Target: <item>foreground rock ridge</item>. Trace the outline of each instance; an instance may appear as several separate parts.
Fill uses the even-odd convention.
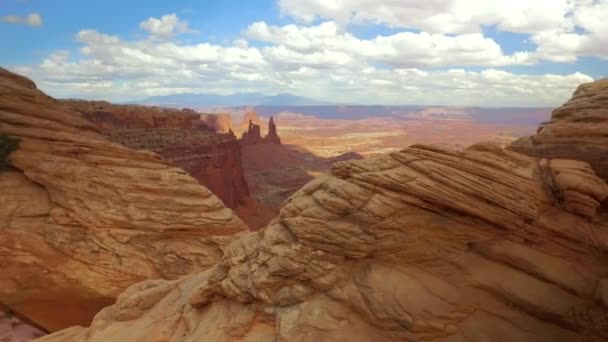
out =
[[[551,120],[539,127],[536,135],[521,139],[512,144],[509,149],[525,154],[540,157],[546,157],[570,159],[585,161],[592,165],[596,173],[604,178],[608,178],[608,78],[579,86],[570,100],[561,107],[553,111]]]
[[[98,310],[111,303],[128,285],[152,278],[176,279],[183,275],[204,270],[217,263],[223,253],[222,248],[239,232],[247,229],[240,219],[215,196],[184,171],[173,166],[152,152],[136,151],[108,141],[79,113],[40,92],[32,81],[0,68],[0,131],[21,139],[20,146],[8,159],[14,168],[0,173],[0,302],[37,325],[51,331],[78,324],[86,325]]]
[[[38,341],[382,341],[605,341],[608,337],[608,214],[605,207],[608,185],[585,160],[540,159],[509,151],[490,143],[480,143],[460,152],[432,146],[412,146],[399,152],[368,159],[334,163],[331,174],[316,178],[288,199],[277,218],[259,232],[242,235],[225,249],[222,259],[210,269],[175,280],[149,280],[132,286],[120,295],[115,305],[102,309],[89,328],[75,327],[44,337]],[[582,87],[602,93],[608,85],[600,82]],[[598,135],[593,143],[605,144],[608,136]]]

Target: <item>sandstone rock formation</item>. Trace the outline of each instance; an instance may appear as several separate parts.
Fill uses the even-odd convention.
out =
[[[101,130],[126,129],[174,128],[182,128],[189,129],[196,126],[200,129],[212,130],[203,119],[207,118],[206,114],[202,119],[201,114],[189,109],[184,109],[180,110],[176,109],[135,105],[117,105],[104,101],[64,100],[59,101],[70,109],[78,111],[88,120]],[[213,122],[216,118],[212,118],[208,120]]]
[[[280,138],[277,133],[276,125],[274,121],[274,118],[271,116],[269,120],[268,129],[268,133],[265,138],[265,142],[270,143],[277,144],[281,144],[281,142]]]
[[[108,141],[78,112],[40,92],[32,81],[0,68],[0,131],[19,138],[21,142],[19,149],[10,155],[12,170],[0,174],[0,303],[50,331],[77,324],[86,325],[99,309],[111,303],[128,285],[152,278],[176,279],[186,274],[202,271],[218,262],[224,247],[237,233],[247,229],[240,219],[215,196],[184,171],[173,166],[152,152],[132,150]]]
[[[225,205],[233,209],[244,203],[249,195],[248,185],[245,180],[242,165],[240,144],[234,136],[227,134],[220,134],[191,129],[169,128],[157,128],[155,129],[131,130],[108,130],[105,134],[111,141],[119,143],[131,148],[149,150],[157,153],[175,165],[185,170],[222,200]]]
[[[292,196],[282,208],[279,217],[259,232],[243,235],[227,247],[221,260],[211,269],[176,280],[151,280],[136,284],[121,294],[115,305],[105,308],[97,315],[90,328],[75,327],[41,338],[43,342],[66,341],[354,341],[600,341],[608,339],[608,214],[602,204],[608,195],[608,186],[584,160],[538,159],[506,150],[494,144],[480,143],[460,152],[431,146],[413,146],[399,152],[363,160],[337,162],[329,175],[316,178]],[[605,145],[607,135],[593,141]]]
[[[241,139],[242,146],[243,145],[253,145],[262,143],[263,141],[261,134],[261,130],[259,125],[255,124],[251,121],[249,121],[249,125],[247,131],[243,132]]]
[[[275,144],[281,144],[281,140],[277,133],[276,125],[274,121],[273,117],[270,117],[268,128],[268,134],[262,138],[261,133],[260,125],[256,124],[249,120],[249,125],[247,131],[243,132],[241,140],[242,145],[246,146],[260,144],[264,143]]]
[[[546,158],[556,158],[575,159],[585,161],[592,165],[596,173],[607,179],[608,177],[608,78],[595,82],[581,85],[575,92],[572,98],[565,104],[553,112],[551,120],[539,127],[537,134],[531,137],[521,139],[513,144],[509,149],[526,154]]]
[[[199,114],[187,109],[179,110],[166,108],[126,105],[116,105],[105,102],[75,100],[63,101],[63,103],[80,112],[87,118],[110,140],[134,149],[141,149],[156,152],[170,162],[186,171],[221,199],[226,206],[235,210],[241,219],[254,230],[264,226],[276,215],[276,211],[265,206],[250,197],[242,166],[241,147],[230,127],[230,114]],[[227,134],[217,133],[227,131]]]

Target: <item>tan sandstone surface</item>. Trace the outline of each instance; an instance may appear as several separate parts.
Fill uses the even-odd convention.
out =
[[[225,249],[222,259],[210,269],[175,280],[149,280],[129,287],[113,305],[101,310],[89,328],[75,327],[41,338],[40,342],[73,341],[378,341],[603,341],[608,339],[608,219],[605,204],[608,186],[585,161],[534,158],[506,150],[495,144],[479,143],[463,151],[420,145],[365,160],[335,162],[329,175],[318,177],[289,198],[277,218],[259,232],[242,235]],[[608,84],[600,82],[583,87],[597,93],[604,92]],[[597,135],[589,144],[605,145],[608,136]]]
[[[217,263],[223,253],[222,249],[232,239],[234,234],[247,229],[243,222],[214,195],[184,171],[173,166],[152,152],[135,151],[108,141],[79,113],[40,92],[32,81],[0,68],[0,131],[21,139],[20,146],[9,158],[14,168],[0,173],[0,302],[27,319],[51,331],[78,324],[87,325],[98,310],[111,303],[128,285],[152,278],[176,279],[184,275],[201,271]]]
[[[596,173],[608,179],[608,78],[595,82],[581,85],[575,92],[572,98],[561,107],[552,112],[552,120],[540,126],[536,135],[518,140],[508,148],[526,154],[541,157],[550,156],[554,158],[561,158],[582,160],[592,164]]]

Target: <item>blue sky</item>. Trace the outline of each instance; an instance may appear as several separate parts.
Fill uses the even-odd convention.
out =
[[[534,2],[519,0],[489,0],[482,5],[474,0],[447,0],[428,3],[417,1],[349,0],[149,1],[0,0],[0,39],[5,47],[0,55],[0,65],[33,78],[42,89],[56,97],[75,97],[121,101],[175,93],[228,93],[254,91],[269,94],[286,93],[348,103],[487,105],[558,105],[581,83],[608,75],[608,26],[604,23],[608,10],[608,1],[538,0]]]

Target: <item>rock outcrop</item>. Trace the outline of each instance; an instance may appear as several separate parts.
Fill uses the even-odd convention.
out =
[[[581,85],[575,92],[572,98],[566,104],[552,112],[552,120],[540,126],[536,135],[521,139],[512,144],[509,149],[529,155],[545,158],[554,158],[575,159],[588,162],[594,169],[596,173],[608,180],[608,78],[595,82]]]
[[[277,218],[259,232],[243,235],[227,247],[221,260],[211,269],[176,280],[152,280],[133,285],[120,296],[115,305],[102,309],[89,328],[75,327],[41,338],[43,342],[74,341],[284,341],[601,341],[608,339],[608,215],[600,205],[608,195],[608,186],[585,161],[535,158],[506,150],[495,144],[481,143],[460,152],[431,146],[413,146],[400,152],[357,161],[344,161],[334,164],[330,175],[318,177],[289,198]],[[594,141],[603,145],[608,137],[603,137]]]
[[[207,124],[206,120],[209,120],[212,124],[218,119],[209,117],[211,118],[207,119],[208,115],[203,116],[191,109],[181,109],[181,110],[169,108],[134,105],[117,105],[104,101],[66,100],[60,100],[60,102],[72,110],[78,111],[89,121],[101,130],[130,129],[173,128],[182,128],[186,129],[195,128],[212,131],[215,127]]]
[[[225,205],[233,209],[244,203],[249,198],[249,189],[244,177],[241,156],[241,149],[238,141],[233,135],[216,133],[190,129],[162,128],[155,129],[133,130],[108,130],[105,134],[111,141],[119,143],[131,148],[149,150],[157,153],[175,165],[185,170],[222,200]]]
[[[270,143],[277,144],[281,144],[281,142],[280,138],[277,133],[276,125],[274,121],[274,118],[271,116],[269,120],[268,129],[268,133],[265,138],[265,142]]]
[[[270,117],[268,128],[268,134],[262,138],[260,125],[256,124],[249,120],[249,125],[247,131],[243,132],[241,140],[242,145],[247,146],[265,143],[274,144],[281,144],[281,140],[277,133],[276,125],[274,121],[273,117]]]
[[[275,210],[265,206],[249,196],[249,188],[244,176],[241,154],[241,146],[230,126],[230,114],[199,114],[187,109],[179,110],[167,108],[125,105],[116,105],[105,102],[75,100],[61,101],[82,113],[85,117],[91,120],[95,125],[108,139],[133,149],[153,151],[187,172],[221,199],[225,205],[234,210],[241,219],[251,228],[256,230],[264,226],[277,214]]]
[[[253,145],[262,143],[264,140],[262,139],[260,126],[256,124],[255,124],[251,121],[249,121],[249,125],[247,131],[243,132],[241,139],[241,143],[244,145]]]
[[[32,81],[0,68],[0,131],[20,139],[20,147],[8,157],[13,168],[0,174],[0,303],[40,326],[51,331],[79,324],[85,326],[99,309],[113,302],[120,293],[130,285],[147,279],[176,279],[186,274],[203,271],[221,259],[223,247],[248,227],[213,194],[185,172],[165,161],[152,152],[132,150],[109,141],[80,113],[40,92]]]

